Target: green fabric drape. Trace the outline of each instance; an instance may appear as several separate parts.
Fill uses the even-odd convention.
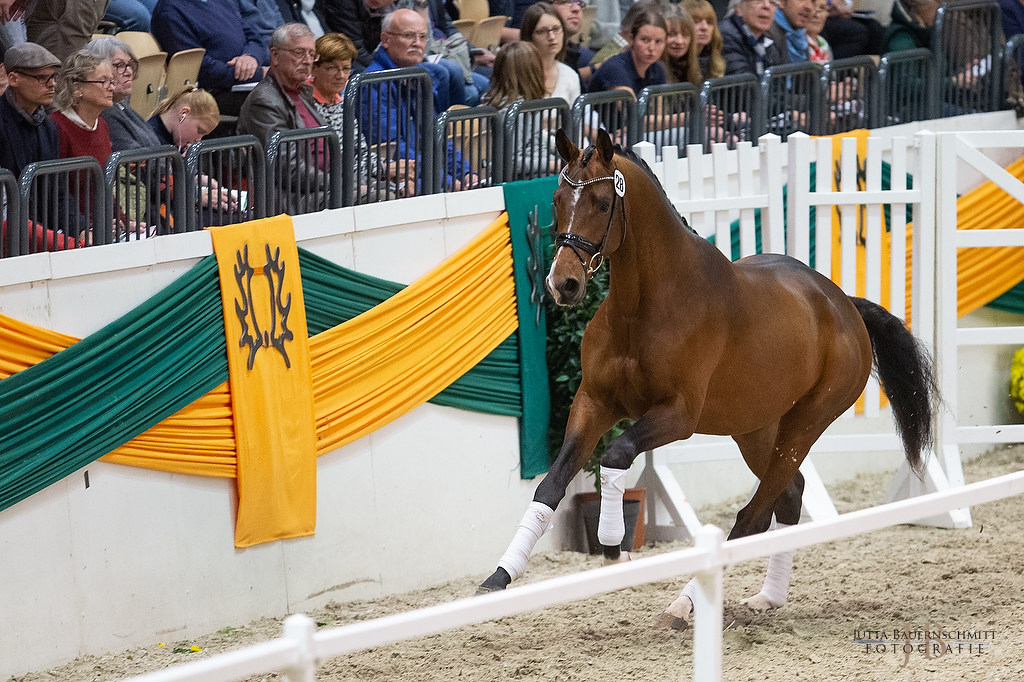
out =
[[[88,337],[40,363],[0,381],[0,488],[1,511],[113,450],[228,380],[228,373],[216,262],[212,254],[137,308]]]

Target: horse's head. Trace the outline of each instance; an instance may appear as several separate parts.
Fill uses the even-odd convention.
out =
[[[546,286],[557,304],[567,306],[577,305],[583,300],[587,283],[609,254],[621,245],[621,236],[614,241],[615,247],[609,249],[609,235],[618,228],[624,236],[625,222],[625,179],[615,165],[613,144],[606,131],[599,129],[596,147],[590,147],[583,153],[560,129],[556,136],[558,152],[565,162],[553,199],[557,214],[556,252],[546,281]]]

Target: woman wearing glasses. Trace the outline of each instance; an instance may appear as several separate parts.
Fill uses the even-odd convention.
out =
[[[546,2],[539,2],[530,6],[524,14],[521,29],[521,37],[523,41],[530,42],[536,47],[540,55],[543,74],[544,97],[558,97],[564,99],[571,107],[581,92],[580,76],[573,69],[562,61],[566,48],[567,36],[566,25],[561,15],[554,6]]]
[[[113,105],[113,94],[117,85],[111,62],[82,50],[69,56],[57,74],[55,97],[54,102],[58,109],[50,115],[59,129],[59,149],[61,158],[91,156],[104,166],[112,150],[108,125],[100,116],[103,110]]]
[[[131,47],[114,36],[105,36],[94,39],[82,51],[110,62],[114,73],[115,86],[112,95],[113,105],[103,110],[100,115],[107,124],[113,151],[143,147],[158,146],[160,143],[156,135],[143,117],[130,107],[130,97],[134,80],[137,76],[138,62]]]

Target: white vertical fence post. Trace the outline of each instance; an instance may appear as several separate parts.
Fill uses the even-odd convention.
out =
[[[696,533],[695,546],[710,552],[707,569],[696,574],[697,586],[694,605],[694,635],[693,640],[694,662],[694,682],[721,682],[722,669],[723,593],[724,565],[721,561],[721,546],[724,540],[724,535],[722,530],[712,525],[705,525]]]
[[[785,244],[784,227],[785,223],[784,206],[782,200],[783,175],[781,171],[783,162],[781,138],[774,134],[765,134],[759,140],[760,163],[759,168],[761,191],[767,195],[767,207],[761,210],[761,227],[762,249],[763,253],[785,253]]]
[[[310,617],[304,614],[293,614],[285,619],[283,629],[283,636],[297,644],[297,661],[292,665],[287,667],[283,670],[285,682],[315,682],[317,659],[313,644],[313,635],[316,630],[316,624]]]

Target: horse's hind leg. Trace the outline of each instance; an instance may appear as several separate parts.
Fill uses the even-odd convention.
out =
[[[753,610],[762,611],[780,607],[787,601],[794,551],[788,550],[770,554],[766,575],[761,590],[755,595],[742,601]],[[800,518],[804,485],[803,476],[798,470],[777,501],[769,530],[779,529],[798,524]]]

